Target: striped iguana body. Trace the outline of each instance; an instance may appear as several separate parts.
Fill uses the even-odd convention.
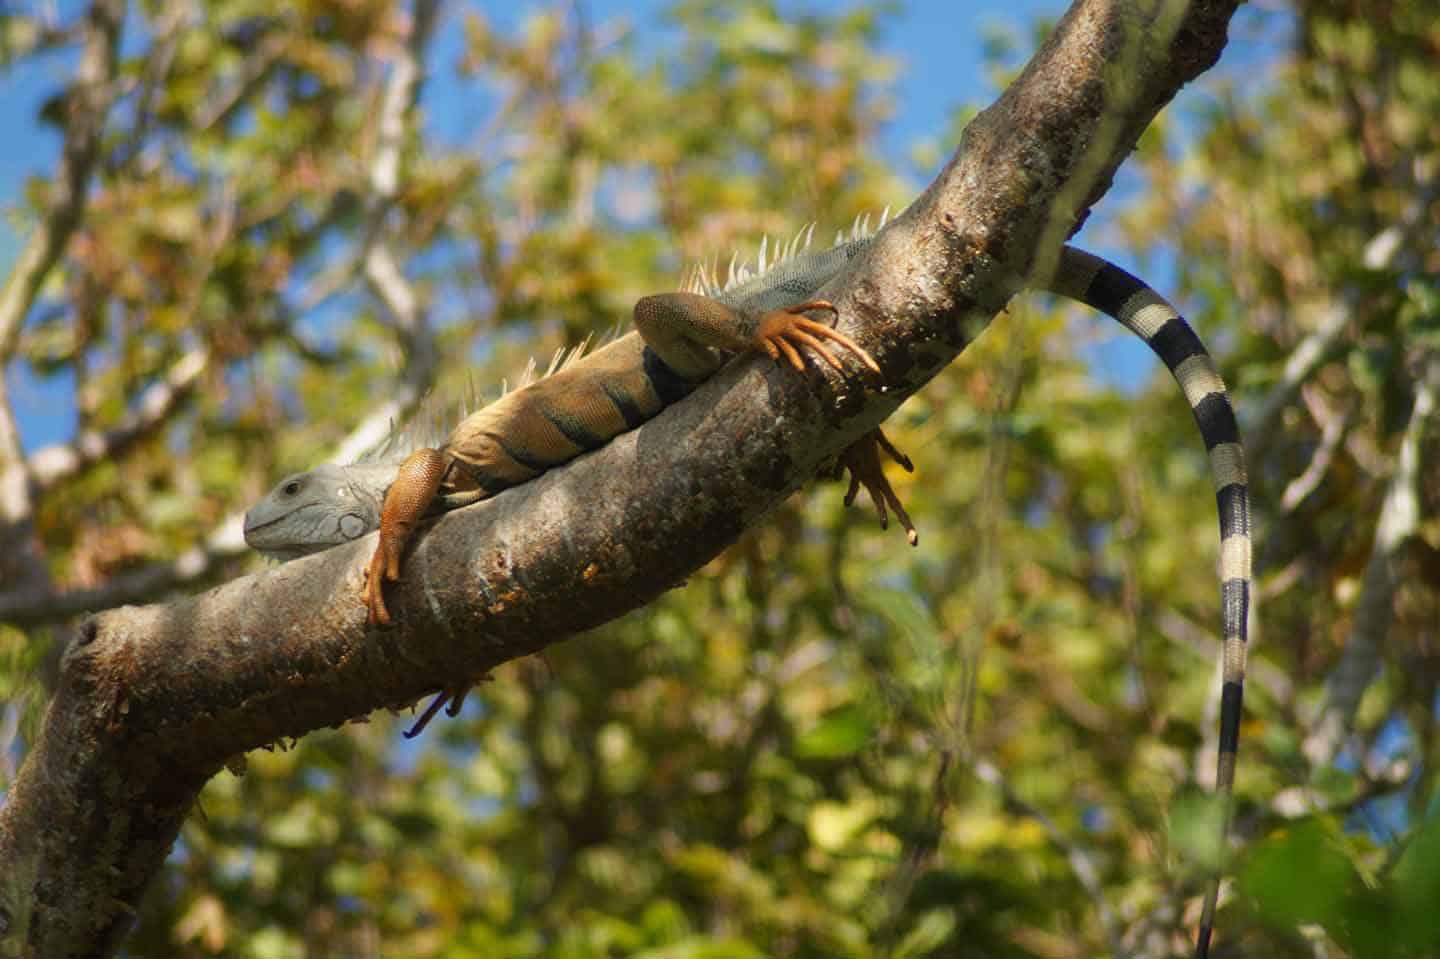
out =
[[[252,547],[283,560],[349,542],[378,528],[381,534],[370,563],[365,592],[371,623],[389,623],[382,583],[398,579],[402,554],[424,516],[479,501],[566,463],[646,421],[690,393],[737,352],[761,350],[802,370],[801,348],[807,348],[840,370],[843,364],[824,344],[831,341],[878,374],[874,360],[857,344],[803,315],[807,310],[835,310],[816,295],[872,241],[857,228],[850,239],[820,251],[789,249],[766,265],[763,246],[755,276],[743,269],[721,285],[705,270],[698,271],[685,292],[645,297],[634,307],[635,330],[465,418],[439,448],[422,448],[397,462],[322,467],[286,478],[245,516],[245,538]],[[1166,365],[1183,390],[1206,446],[1219,510],[1224,656],[1217,783],[1228,828],[1241,710],[1250,581],[1251,531],[1245,468],[1236,419],[1221,378],[1198,336],[1172,306],[1136,277],[1094,255],[1066,245],[1055,274],[1043,289],[1107,313],[1145,341]],[[862,484],[872,494],[883,521],[888,503],[915,540],[913,528],[879,467],[878,448],[909,465],[876,430],[841,456],[852,475],[848,503]],[[1219,883],[1206,894],[1196,955],[1207,956]],[[453,715],[464,689],[443,692],[416,729],[449,698]]]

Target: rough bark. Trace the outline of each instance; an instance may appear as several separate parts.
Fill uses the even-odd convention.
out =
[[[1016,83],[968,127],[958,152],[936,180],[829,295],[838,304],[843,325],[884,367],[884,383],[813,368],[804,377],[757,358],[732,364],[685,402],[573,464],[436,523],[410,555],[403,583],[389,594],[401,625],[387,630],[366,628],[358,591],[372,539],[240,579],[181,602],[106,612],[88,621],[70,652],[44,727],[0,815],[0,927],[44,957],[112,953],[205,781],[234,754],[416,698],[635,609],[692,573],[813,475],[818,464],[880,421],[953,358],[1075,227],[1158,108],[1218,57],[1236,0],[1197,0],[1186,8],[1116,0],[1078,0]]]

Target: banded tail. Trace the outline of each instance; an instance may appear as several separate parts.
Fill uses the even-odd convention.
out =
[[[1207,449],[1219,514],[1223,675],[1216,788],[1222,804],[1221,851],[1228,834],[1233,805],[1233,787],[1241,716],[1251,578],[1251,523],[1244,455],[1235,414],[1222,380],[1198,335],[1168,302],[1135,276],[1099,257],[1067,245],[1048,290],[1086,304],[1114,318],[1145,341],[1168,368],[1186,396]],[[1204,900],[1195,953],[1197,959],[1207,958],[1221,879],[1217,872]]]

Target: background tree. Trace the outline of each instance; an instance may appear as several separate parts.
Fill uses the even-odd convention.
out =
[[[596,632],[499,671],[464,715],[405,745],[389,716],[277,745],[210,781],[126,945],[132,955],[762,956],[1161,955],[1183,949],[1202,892],[1200,784],[1213,777],[1214,527],[1204,463],[1173,384],[1098,343],[1111,329],[1025,299],[890,422],[919,469],[900,486],[924,537],[913,553],[826,491],[799,498],[663,600]],[[63,165],[16,210],[30,238],[0,294],[0,356],[6,373],[71,381],[79,424],[71,442],[25,451],[10,402],[0,403],[1,789],[40,727],[42,668],[75,613],[226,579],[247,563],[234,518],[284,472],[365,449],[431,387],[442,398],[493,385],[676,279],[683,265],[816,220],[825,228],[909,199],[929,171],[887,168],[873,147],[893,94],[893,65],[877,54],[881,14],[680,1],[657,31],[589,17],[580,4],[538,9],[512,29],[431,3],[309,1],[275,12],[245,3],[97,4],[68,21],[9,11],[0,22],[10,70],[30,70],[69,50],[75,78],[44,110],[66,140]],[[1261,524],[1259,632],[1240,767],[1242,876],[1220,924],[1235,953],[1421,955],[1436,941],[1434,868],[1436,563],[1435,332],[1437,29],[1421,4],[1298,3],[1241,21],[1261,41],[1152,129],[1090,245],[1174,273],[1180,302],[1215,346],[1245,418]],[[444,71],[484,116],[474,141],[451,142],[418,97]],[[1008,79],[1031,41],[990,35],[997,82]]]

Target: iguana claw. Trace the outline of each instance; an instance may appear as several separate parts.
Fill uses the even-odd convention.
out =
[[[814,300],[771,311],[761,316],[756,339],[756,344],[777,362],[785,361],[797,371],[804,372],[804,362],[798,347],[807,346],[839,372],[843,366],[824,341],[836,343],[855,355],[867,368],[877,375],[881,373],[879,365],[867,351],[844,334],[804,316],[808,310],[825,310],[838,317],[838,309],[830,301]],[[918,545],[918,532],[884,473],[879,456],[880,449],[909,473],[914,471],[913,463],[877,428],[862,437],[840,454],[835,473],[837,478],[846,470],[850,475],[850,486],[845,497],[845,505],[852,505],[859,489],[863,486],[876,506],[882,528],[888,528],[889,509],[893,511],[906,530],[910,545]]]
[[[888,527],[887,505],[895,514],[907,533],[907,538],[912,546],[918,545],[918,533],[900,500],[884,473],[879,454],[881,449],[907,472],[914,472],[913,463],[905,454],[898,450],[878,427],[863,436],[840,454],[835,471],[836,479],[847,469],[850,475],[850,484],[844,499],[845,506],[852,506],[861,486],[867,491],[878,513],[882,529]]]
[[[476,682],[469,682],[442,690],[427,707],[418,720],[402,735],[407,739],[413,739],[422,732],[439,712],[442,706],[449,704],[445,709],[446,715],[453,718],[458,715],[469,692],[474,686]],[[488,681],[494,678],[487,674],[480,677],[479,681]]]
[[[880,374],[880,367],[869,353],[848,337],[834,329],[804,316],[805,312],[812,310],[825,310],[838,317],[838,309],[830,301],[814,300],[770,311],[761,317],[756,337],[757,345],[778,363],[783,359],[798,371],[803,372],[804,363],[797,346],[807,346],[838,371],[843,369],[841,363],[826,345],[825,340],[832,341],[852,353],[873,373]]]

